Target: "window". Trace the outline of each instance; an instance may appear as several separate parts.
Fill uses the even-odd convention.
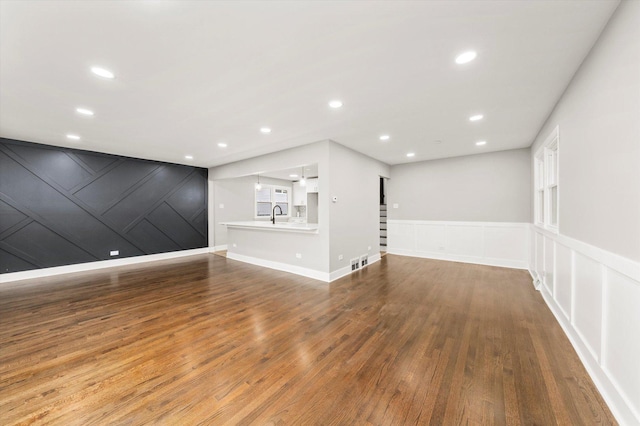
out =
[[[559,129],[557,126],[536,154],[534,161],[534,195],[535,223],[540,226],[544,227],[558,233],[559,198],[558,179],[559,161],[558,163]]]
[[[261,189],[255,189],[255,215],[257,218],[266,217],[270,217],[275,208],[275,216],[290,217],[289,210],[291,192],[290,188],[270,185],[263,185]],[[274,207],[279,206],[279,208]]]

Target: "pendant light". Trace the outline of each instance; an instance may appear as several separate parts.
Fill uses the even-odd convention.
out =
[[[301,178],[299,182],[302,187],[306,186],[306,180],[304,176],[304,167],[302,167]]]
[[[262,185],[260,183],[260,177],[258,173],[257,178],[258,179],[256,184],[255,185],[255,189],[259,191],[260,190],[262,189]]]

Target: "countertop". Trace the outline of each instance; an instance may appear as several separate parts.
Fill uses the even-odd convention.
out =
[[[225,225],[229,228],[245,228],[261,230],[266,230],[291,232],[318,233],[318,224],[308,223],[280,222],[273,224],[269,221],[239,221],[237,222],[222,222],[221,225]]]

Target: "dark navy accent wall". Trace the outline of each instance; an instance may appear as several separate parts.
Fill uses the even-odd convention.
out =
[[[0,138],[0,273],[6,273],[103,260],[207,247],[207,169],[124,157]],[[111,250],[119,250],[119,256],[110,256]]]

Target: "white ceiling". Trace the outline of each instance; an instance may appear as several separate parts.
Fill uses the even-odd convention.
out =
[[[394,2],[332,1],[267,2],[177,1],[19,1],[0,2],[0,136],[42,143],[201,166],[214,166],[329,138],[389,164],[528,147],[616,7],[619,1],[398,1]],[[454,64],[456,55],[470,48],[478,52],[477,60],[465,65]],[[110,81],[92,75],[89,68],[95,64],[111,69],[117,77]],[[81,106],[95,110],[95,117],[82,117],[74,111]],[[341,99],[345,106],[334,111],[326,105],[332,99]],[[469,115],[483,113],[485,120],[470,124]],[[65,133],[80,134],[81,142],[66,140]],[[274,129],[268,136],[259,132],[264,125]],[[384,132],[392,137],[388,142],[378,140]],[[484,147],[474,146],[479,139],[488,141]],[[183,157],[188,154],[195,156],[190,162]],[[407,159],[409,150],[417,155]],[[219,141],[229,145],[219,149]]]
[[[318,177],[318,168],[317,164],[311,164],[303,166],[278,170],[264,172],[259,175],[262,176],[291,181],[299,181],[302,174],[304,168],[304,176],[308,178]],[[298,175],[294,177],[291,176]]]

